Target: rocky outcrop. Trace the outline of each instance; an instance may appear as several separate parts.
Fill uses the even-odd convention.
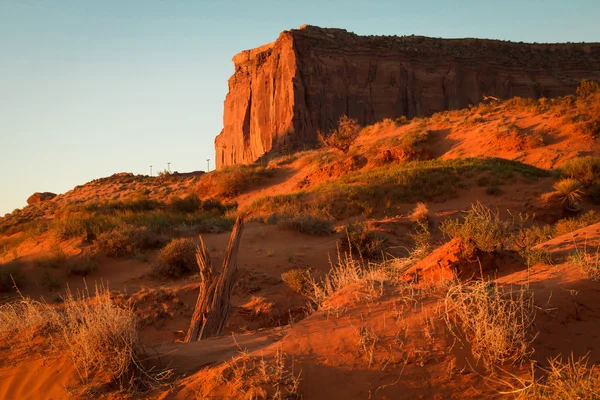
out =
[[[50,200],[57,196],[56,194],[49,192],[36,192],[27,199],[27,202],[29,205],[39,203],[45,201]]]
[[[600,44],[527,44],[477,39],[441,39],[415,36],[401,37],[359,36],[341,29],[328,29],[306,26],[296,30],[284,31],[276,41],[258,48],[241,52],[233,58],[235,72],[229,80],[229,89],[224,106],[224,128],[215,140],[217,168],[233,164],[253,162],[267,152],[278,147],[297,148],[314,145],[318,130],[327,131],[335,126],[340,116],[345,114],[358,120],[364,126],[387,118],[427,116],[439,111],[464,108],[481,102],[486,95],[504,99],[516,96],[535,98],[573,94],[581,78],[600,80]]]

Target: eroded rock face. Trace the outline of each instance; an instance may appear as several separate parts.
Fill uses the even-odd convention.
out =
[[[57,196],[56,194],[49,192],[36,192],[27,199],[27,202],[29,205],[42,202],[45,201],[50,200]]]
[[[224,128],[215,140],[217,168],[229,165],[253,162],[265,153],[280,146],[298,148],[315,144],[318,130],[327,131],[337,125],[339,117],[345,114],[366,125],[388,118],[427,116],[439,111],[464,108],[481,102],[485,95],[505,99],[515,96],[535,98],[573,94],[581,78],[600,80],[600,44],[525,44],[479,39],[440,39],[414,36],[406,37],[359,36],[340,29],[326,29],[306,25],[299,29],[282,32],[276,41],[252,50],[243,51],[234,57],[235,72],[229,80],[229,92],[224,103]]]

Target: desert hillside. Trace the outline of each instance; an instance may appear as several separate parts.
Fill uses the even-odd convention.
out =
[[[252,164],[228,166],[208,173],[169,174],[153,177],[122,173],[83,184],[64,194],[34,203],[0,218],[0,399],[37,399],[42,391],[49,398],[181,398],[428,399],[462,398],[589,399],[600,397],[598,334],[600,306],[600,146],[600,85],[583,79],[574,95],[536,100],[517,97],[434,114],[429,117],[382,119],[366,127],[346,116],[321,136],[319,146],[301,151],[270,151]],[[203,304],[198,295],[214,293],[229,271],[234,271],[222,297]],[[202,311],[200,340],[190,340],[190,324]],[[208,330],[206,321],[225,310],[218,329]]]

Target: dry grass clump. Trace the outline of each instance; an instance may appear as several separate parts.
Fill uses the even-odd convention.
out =
[[[553,187],[555,191],[559,193],[561,197],[561,201],[564,205],[566,209],[574,211],[578,211],[580,208],[579,201],[580,203],[583,193],[582,188],[582,184],[577,180],[573,178],[564,178],[554,183]]]
[[[342,240],[342,245],[354,252],[362,257],[373,259],[379,259],[383,257],[386,246],[387,238],[376,231],[368,222],[350,224],[346,229],[346,235]]]
[[[158,259],[157,263],[154,267],[154,272],[159,275],[170,277],[180,277],[189,274],[194,268],[196,264],[196,246],[194,240],[190,238],[178,238],[172,240],[163,248],[158,252]]]
[[[341,151],[343,153],[347,153],[360,134],[361,128],[356,119],[352,119],[345,115],[340,117],[338,123],[338,127],[326,133],[319,132],[318,137],[323,146],[334,148]]]
[[[556,237],[564,235],[596,223],[600,222],[600,215],[593,210],[591,210],[583,214],[582,214],[575,218],[568,218],[562,219],[556,222],[552,236],[552,237]]]
[[[449,329],[457,338],[467,340],[471,343],[472,353],[477,359],[482,361],[487,368],[491,369],[497,364],[520,362],[532,353],[530,345],[535,336],[530,331],[535,315],[533,295],[522,289],[515,291],[505,291],[492,282],[480,281],[467,283],[456,282],[450,286],[443,302],[444,306],[443,315]]]
[[[141,346],[139,342],[135,313],[131,308],[116,304],[111,298],[110,292],[105,288],[97,286],[95,295],[90,295],[88,291],[74,295],[68,291],[60,308],[26,298],[0,306],[0,336],[5,343],[21,342],[24,346],[32,346],[31,339],[37,336],[42,336],[51,344],[50,351],[56,353],[64,353],[72,360],[83,383],[88,384],[90,379],[113,382],[123,385],[137,385],[140,381],[150,377],[140,362]]]
[[[600,281],[600,249],[597,249],[595,253],[589,253],[586,248],[581,249],[577,249],[573,254],[569,256],[568,261],[572,264],[577,266],[581,268],[581,269],[587,277],[594,281]]]
[[[308,270],[303,269],[299,268],[295,268],[281,274],[282,280],[294,291],[298,293],[305,293],[309,289],[310,285],[310,275]]]
[[[428,221],[430,217],[430,213],[428,208],[426,204],[422,202],[418,202],[415,207],[412,211],[410,215],[410,218],[415,221],[420,222],[426,222]]]
[[[301,380],[301,371],[296,374],[294,370],[294,360],[288,361],[286,356],[279,347],[271,360],[260,357],[251,357],[246,352],[227,363],[219,375],[219,381],[203,385],[199,390],[202,399],[211,397],[210,392],[215,389],[215,384],[220,385],[225,384],[230,391],[231,398],[242,399],[291,399],[302,398],[299,391],[299,387]]]
[[[560,356],[548,359],[548,366],[546,376],[539,380],[535,380],[532,376],[532,382],[524,387],[519,398],[526,400],[535,400],[556,399],[567,400],[596,399],[600,398],[600,372],[597,366],[588,366],[589,361],[587,356],[576,360],[572,354],[567,361],[563,362]]]
[[[277,216],[277,225],[281,227],[293,230],[301,233],[313,235],[328,235],[334,233],[334,221],[330,218],[322,218],[308,214],[298,214],[294,215],[289,215]]]
[[[458,238],[462,239],[469,250],[479,249],[483,251],[490,252],[507,248],[511,245],[511,235],[512,221],[502,221],[498,211],[493,211],[481,203],[477,202],[462,221],[458,219],[453,220],[451,219],[444,221],[440,227],[440,230],[452,238]]]
[[[111,257],[126,257],[131,256],[145,248],[152,247],[154,244],[146,227],[138,227],[128,224],[123,224],[106,232],[99,234],[94,244],[98,250]]]
[[[254,185],[258,184],[267,178],[273,176],[274,170],[257,165],[237,165],[223,168],[204,175],[201,178],[196,189],[200,197],[224,197],[229,198],[237,196]]]
[[[79,294],[76,298],[69,290],[64,300],[64,306],[60,313],[58,328],[69,355],[83,381],[87,383],[92,375],[98,373],[112,381],[123,383],[134,377],[135,371],[140,369],[139,356],[140,347],[134,310],[129,307],[117,306],[112,300],[108,290],[97,288],[94,297],[86,293]]]

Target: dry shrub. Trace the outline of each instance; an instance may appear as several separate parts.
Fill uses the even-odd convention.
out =
[[[596,213],[593,209],[589,211],[580,215],[576,218],[568,218],[562,219],[557,222],[554,227],[554,232],[552,236],[555,237],[561,236],[596,223],[600,222],[600,214]]]
[[[172,196],[170,200],[170,207],[174,209],[175,211],[180,212],[187,213],[191,213],[195,212],[199,210],[202,204],[201,200],[200,200],[196,194],[190,194],[182,198],[177,196]]]
[[[590,156],[586,157],[582,157],[574,158],[565,162],[561,167],[561,175],[566,178],[572,178],[577,180],[586,186],[589,186],[599,181],[600,181],[600,157]]]
[[[426,204],[422,202],[418,202],[415,207],[412,211],[410,215],[410,218],[415,221],[420,222],[426,222],[428,221],[430,217],[430,213],[428,208]]]
[[[328,235],[334,233],[334,220],[327,218],[322,218],[307,214],[298,214],[294,215],[289,215],[277,216],[277,224],[278,226],[293,230],[301,233],[315,235]]]
[[[58,320],[58,315],[55,310],[42,303],[33,300],[28,298],[22,298],[21,300],[0,305],[0,334],[1,342],[8,344],[20,341],[30,341],[36,334],[44,332],[49,328],[56,327]]]
[[[365,223],[354,223],[349,225],[346,229],[346,236],[342,240],[342,245],[347,248],[363,257],[374,259],[379,259],[383,257],[383,254],[386,249],[387,238],[376,231],[373,228],[369,223],[363,222]]]
[[[201,178],[197,188],[199,195],[204,198],[208,196],[225,197],[229,198],[237,196],[249,188],[261,182],[274,174],[274,170],[257,165],[238,165],[223,168],[204,175]]]
[[[196,246],[193,239],[189,238],[178,238],[172,240],[162,249],[158,253],[158,261],[154,268],[156,274],[169,277],[180,277],[188,274],[193,270],[196,263]]]
[[[282,280],[294,291],[298,293],[305,293],[310,286],[310,276],[308,271],[303,269],[297,268],[288,271],[281,274]]]
[[[493,211],[479,202],[474,204],[468,214],[462,221],[458,219],[453,220],[451,219],[444,221],[440,227],[440,230],[452,238],[458,238],[462,239],[466,246],[469,247],[469,251],[474,250],[472,247],[485,251],[490,252],[510,247],[511,237],[510,232],[513,225],[511,221],[502,221],[498,211]]]
[[[354,259],[351,253],[345,253],[341,255],[338,248],[337,260],[336,264],[331,263],[331,268],[325,278],[319,282],[312,279],[310,281],[310,289],[307,295],[312,302],[318,307],[323,307],[328,299],[336,292],[343,288],[352,284],[358,284],[356,295],[359,300],[367,299],[366,300],[379,298],[383,293],[384,283],[390,280],[394,271],[388,271],[389,263],[370,263],[366,264],[362,261]],[[401,263],[399,262],[395,266],[396,270]]]
[[[544,378],[539,380],[531,379],[532,383],[521,389],[522,393],[519,399],[534,400],[556,399],[567,400],[594,399],[600,398],[600,375],[597,366],[588,366],[589,361],[587,356],[576,360],[573,355],[564,363],[560,356],[548,359],[548,365],[547,372]]]
[[[318,133],[319,141],[325,146],[334,148],[343,152],[343,153],[347,153],[352,145],[358,137],[361,130],[361,128],[357,120],[352,119],[345,115],[340,117],[338,123],[338,127],[325,134],[321,132]]]
[[[98,373],[112,381],[124,383],[126,379],[132,378],[134,371],[141,368],[139,361],[139,342],[135,314],[132,308],[117,306],[112,300],[108,289],[96,288],[95,297],[84,292],[74,297],[69,290],[64,300],[64,307],[61,314],[59,331],[68,350],[68,355],[73,362],[82,380],[87,383],[92,375]]]
[[[98,250],[111,257],[127,257],[133,255],[143,248],[151,247],[153,244],[148,231],[147,227],[138,227],[128,224],[124,224],[98,235],[95,245]]]
[[[142,381],[149,383],[152,379],[140,362],[141,345],[139,341],[135,313],[131,308],[118,305],[111,299],[110,293],[106,288],[97,287],[94,297],[87,291],[74,295],[68,290],[61,308],[55,307],[26,298],[0,306],[0,336],[5,344],[20,342],[26,346],[34,346],[36,342],[31,339],[39,335],[52,345],[49,350],[55,353],[63,353],[72,360],[83,383],[89,383],[91,378],[128,385],[136,385]]]
[[[588,252],[586,248],[581,249],[577,249],[571,256],[570,254],[568,261],[574,265],[580,267],[583,273],[589,278],[594,281],[600,281],[600,249],[597,249],[595,253]]]
[[[582,184],[577,180],[573,178],[564,178],[554,183],[553,188],[560,194],[562,203],[566,209],[574,211],[578,211],[580,208],[579,201],[580,203],[583,193],[582,188]]]
[[[457,282],[450,286],[444,300],[443,316],[450,331],[458,338],[462,338],[471,342],[472,353],[478,360],[482,360],[486,368],[493,369],[494,364],[513,363],[521,361],[532,353],[531,344],[535,336],[530,331],[535,315],[533,295],[522,289],[515,291],[506,291],[500,288],[494,282],[478,281],[467,283]]]
[[[291,399],[302,398],[299,392],[299,387],[301,380],[301,370],[297,375],[294,371],[294,360],[288,361],[286,355],[278,347],[275,355],[270,361],[264,358],[252,357],[245,353],[235,358],[226,364],[219,375],[219,381],[205,384],[200,389],[200,398],[214,397],[209,394],[217,386],[225,384],[230,392],[231,398],[240,399]]]

